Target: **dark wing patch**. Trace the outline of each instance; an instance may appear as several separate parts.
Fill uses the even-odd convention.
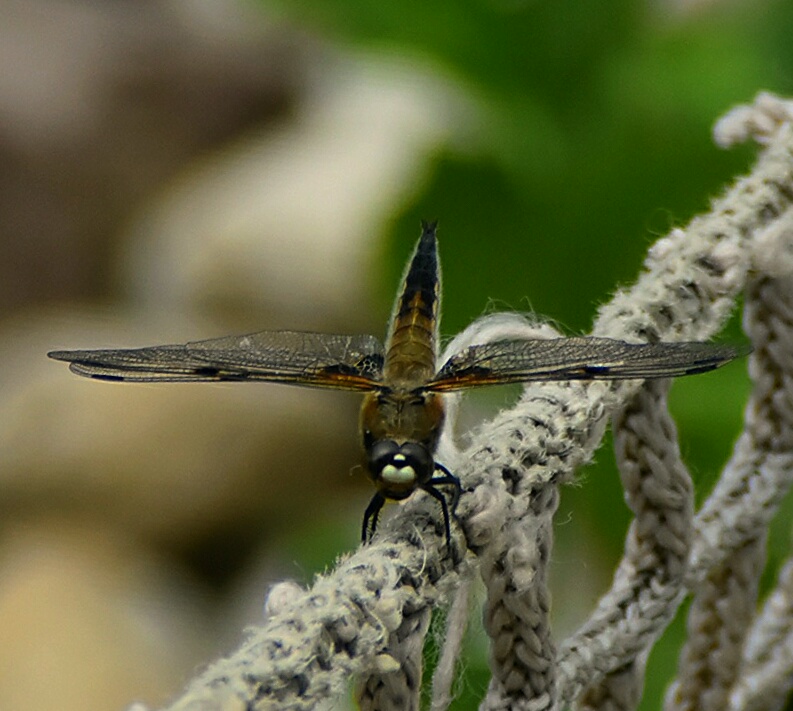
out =
[[[364,335],[351,336],[290,331],[264,331],[259,333],[198,341],[181,345],[164,345],[136,349],[106,350],[56,351],[47,354],[52,358],[69,362],[72,371],[83,376],[112,381],[267,381],[322,388],[367,391],[380,386],[384,348],[374,336]]]
[[[638,344],[603,338],[578,337],[544,340],[506,340],[472,346],[451,357],[427,385],[427,389],[440,392],[487,385],[540,381],[638,379],[665,378],[699,373],[711,370],[749,352],[750,347],[693,342]]]

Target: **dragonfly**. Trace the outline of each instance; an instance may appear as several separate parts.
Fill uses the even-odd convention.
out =
[[[459,479],[434,457],[444,423],[444,393],[486,386],[541,381],[654,379],[705,373],[749,352],[747,347],[699,342],[632,343],[599,337],[565,337],[553,339],[505,339],[469,346],[454,354],[438,367],[440,283],[436,222],[422,222],[422,233],[407,266],[393,310],[384,345],[373,335],[345,335],[279,330],[201,340],[179,345],[161,345],[130,349],[50,351],[49,358],[68,362],[73,373],[98,380],[131,382],[260,381],[365,393],[360,413],[360,433],[366,468],[376,490],[365,510],[361,533],[364,544],[373,538],[380,513],[386,501],[403,501],[420,489],[440,503],[446,542],[451,550],[450,511],[453,516],[463,489]],[[438,487],[451,486],[449,501]]]

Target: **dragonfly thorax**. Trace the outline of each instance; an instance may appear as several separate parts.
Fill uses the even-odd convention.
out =
[[[433,457],[443,419],[443,411],[439,395],[417,391],[384,389],[366,396],[361,411],[361,429],[369,474],[382,495],[390,499],[403,499],[432,478],[436,467]]]

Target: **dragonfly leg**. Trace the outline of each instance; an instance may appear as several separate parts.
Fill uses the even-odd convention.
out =
[[[425,491],[438,501],[441,505],[444,523],[444,529],[448,550],[452,551],[450,524],[450,510],[453,515],[460,497],[461,491],[461,485],[459,479],[448,471],[445,467],[436,463],[436,469],[440,470],[444,474],[433,478],[420,488]],[[451,499],[451,505],[448,505],[446,500],[443,494],[435,488],[438,485],[453,485],[454,488]]]
[[[434,486],[439,485],[453,485],[453,490],[450,507],[452,514],[456,509],[457,505],[462,492],[461,484],[459,478],[451,473],[447,468],[436,462],[435,465],[436,471],[442,472],[443,476],[434,476],[430,480],[429,484]]]
[[[385,502],[385,498],[377,491],[372,498],[365,511],[362,528],[362,542],[367,543],[371,540],[375,532],[378,520],[379,514]]]
[[[448,548],[451,550],[451,537],[449,517],[449,509],[445,498],[442,493],[429,484],[420,487],[439,502],[442,509],[445,534]]]

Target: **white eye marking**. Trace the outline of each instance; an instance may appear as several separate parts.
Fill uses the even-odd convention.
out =
[[[391,463],[382,468],[381,475],[382,479],[387,482],[393,484],[413,483],[416,479],[415,470],[409,465],[398,468]],[[397,455],[393,458],[395,459],[402,455]]]

